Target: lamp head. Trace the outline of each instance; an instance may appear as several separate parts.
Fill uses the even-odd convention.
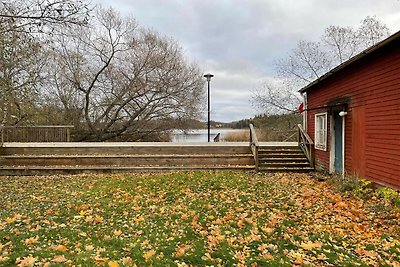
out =
[[[208,73],[203,76],[207,79],[208,83],[210,81],[212,77],[213,77],[215,76],[209,73]]]

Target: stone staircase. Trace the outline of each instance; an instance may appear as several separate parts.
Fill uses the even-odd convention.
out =
[[[102,173],[156,171],[195,170],[251,170],[255,168],[254,160],[248,143],[124,143],[71,143],[5,143],[0,149],[0,175],[40,175],[55,174]]]
[[[259,164],[259,171],[274,172],[309,172],[315,170],[310,165],[308,160],[299,146],[295,145],[276,145],[272,146],[260,146],[258,150]]]

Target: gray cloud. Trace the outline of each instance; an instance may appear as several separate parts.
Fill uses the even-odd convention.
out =
[[[213,73],[215,76],[212,81],[212,114],[214,120],[226,121],[237,120],[255,115],[257,111],[250,105],[251,90],[259,87],[263,80],[268,79],[274,76],[273,62],[277,59],[284,57],[295,47],[300,39],[315,40],[322,34],[325,28],[331,25],[352,26],[357,26],[362,19],[369,15],[375,15],[394,32],[400,30],[400,0],[355,0],[349,1],[343,0],[221,0],[115,0],[111,2],[103,0],[93,1],[106,6],[111,6],[125,15],[133,15],[139,23],[171,37],[178,41],[183,48],[188,58],[197,62],[204,71]]]

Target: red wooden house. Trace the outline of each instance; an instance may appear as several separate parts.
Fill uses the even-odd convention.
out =
[[[305,100],[305,129],[314,142],[315,150],[315,165],[317,169],[321,169],[333,173],[340,173],[370,180],[382,185],[400,189],[400,31],[338,66],[317,80],[300,90]]]

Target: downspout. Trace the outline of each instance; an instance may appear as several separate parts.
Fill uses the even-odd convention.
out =
[[[345,119],[348,113],[345,111],[341,111],[338,115],[342,117],[342,176],[344,179],[345,173]]]
[[[303,92],[305,93],[302,93],[303,101],[304,104],[303,105],[304,108],[302,109],[304,110],[303,115],[303,128],[307,134],[308,130],[307,119],[308,111],[307,96],[307,92]]]

